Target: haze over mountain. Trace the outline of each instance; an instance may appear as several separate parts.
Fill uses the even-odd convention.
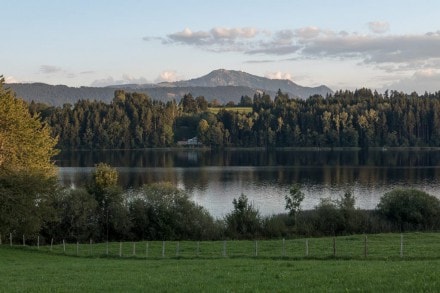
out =
[[[144,93],[153,99],[157,100],[168,101],[174,99],[178,101],[187,93],[191,93],[194,97],[203,96],[209,101],[216,99],[221,103],[226,103],[230,101],[237,103],[240,101],[241,96],[247,95],[251,97],[256,93],[267,92],[273,99],[279,88],[282,92],[287,93],[292,97],[306,98],[316,94],[324,96],[329,93],[333,93],[331,89],[323,85],[318,87],[303,87],[289,80],[272,79],[256,76],[245,72],[220,69],[201,77],[184,81],[166,82],[155,84],[133,84],[117,85],[105,87],[69,87],[62,85],[51,85],[39,83],[20,84],[22,83],[8,84],[9,87],[16,92],[18,96],[26,100],[46,103],[52,105],[58,106],[68,103],[72,104],[81,99],[97,100],[106,102],[110,102],[113,98],[115,89],[121,89],[130,92],[135,92]]]

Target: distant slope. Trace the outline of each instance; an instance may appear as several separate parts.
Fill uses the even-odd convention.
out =
[[[203,96],[209,101],[216,99],[221,103],[232,101],[239,103],[241,96],[247,95],[251,97],[257,92],[265,92],[274,97],[278,89],[292,97],[307,98],[312,95],[318,94],[324,96],[328,93],[332,93],[331,89],[325,86],[313,87],[304,87],[296,84],[289,80],[282,80],[270,79],[249,74],[244,72],[238,71],[219,69],[199,78],[183,81],[168,83],[161,83],[154,85],[149,84],[141,85],[118,85],[106,87],[70,87],[63,85],[50,85],[42,83],[16,84],[6,85],[16,92],[18,96],[27,101],[33,101],[41,102],[56,106],[60,106],[66,103],[74,104],[77,100],[84,99],[104,101],[108,103],[113,99],[115,90],[120,89],[131,92],[135,91],[140,93],[144,93],[156,100],[168,101],[174,99],[178,101],[187,93],[191,93],[194,97]]]

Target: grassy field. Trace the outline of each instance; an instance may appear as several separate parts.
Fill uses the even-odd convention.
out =
[[[252,107],[211,107],[207,109],[211,112],[211,113],[216,114],[221,110],[224,110],[233,112],[244,113],[246,114],[252,112]]]
[[[146,251],[147,243],[123,243],[122,250],[124,257],[114,256],[119,253],[120,243],[111,243],[110,248],[110,257],[106,256],[106,244],[80,245],[79,256],[72,255],[75,245],[68,245],[64,256],[63,246],[45,247],[35,248],[4,245],[0,246],[0,292],[46,292],[50,291],[71,292],[91,292],[95,291],[128,292],[256,292],[324,292],[334,291],[403,292],[413,291],[440,292],[440,263],[439,234],[404,234],[404,251],[408,256],[400,257],[400,236],[395,234],[370,236],[369,257],[362,258],[363,245],[355,245],[363,236],[336,238],[337,258],[333,257],[333,248],[332,241],[329,249],[327,244],[331,238],[309,239],[309,258],[304,258],[304,247],[295,251],[294,247],[295,241],[285,241],[283,250],[282,241],[258,241],[259,255],[255,258],[255,242],[249,241],[226,242],[227,257],[223,256],[224,242],[199,242],[199,257],[193,255],[197,249],[197,242],[170,242],[165,244],[165,253],[166,257],[162,257],[162,242],[150,242]],[[344,254],[339,255],[337,251],[351,247],[352,255]],[[176,258],[176,251],[183,255]],[[190,248],[191,253],[183,254]],[[377,250],[385,251],[377,254]]]

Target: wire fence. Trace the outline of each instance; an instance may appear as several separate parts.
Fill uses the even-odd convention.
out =
[[[417,259],[435,259],[440,258],[440,233],[407,233],[403,234],[387,234],[346,236],[319,238],[265,240],[234,240],[212,241],[155,241],[94,243],[93,238],[86,242],[69,243],[63,240],[56,242],[52,239],[43,239],[38,236],[27,239],[25,235],[21,237],[14,237],[11,233],[8,239],[2,238],[0,244],[15,247],[23,247],[55,254],[62,254],[71,256],[92,257],[109,257],[149,259],[182,258],[278,258],[301,259],[305,258],[318,259],[332,258],[351,259],[385,259],[394,258]]]

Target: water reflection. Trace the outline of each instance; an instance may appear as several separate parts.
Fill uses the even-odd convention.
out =
[[[327,197],[337,198],[347,190],[352,190],[357,199],[357,205],[362,208],[374,208],[382,194],[396,187],[412,187],[425,190],[440,198],[440,151],[282,151],[204,151],[186,150],[180,151],[164,150],[116,151],[63,153],[58,158],[57,162],[60,167],[60,181],[67,186],[77,186],[82,184],[95,165],[100,162],[105,162],[117,168],[120,173],[120,183],[126,188],[161,181],[168,181],[188,191],[196,202],[206,207],[213,215],[220,217],[232,209],[232,200],[242,193],[246,194],[265,215],[284,211],[284,197],[292,183],[298,182],[303,185],[306,196],[303,206],[304,210],[312,208],[318,203],[320,198]]]

